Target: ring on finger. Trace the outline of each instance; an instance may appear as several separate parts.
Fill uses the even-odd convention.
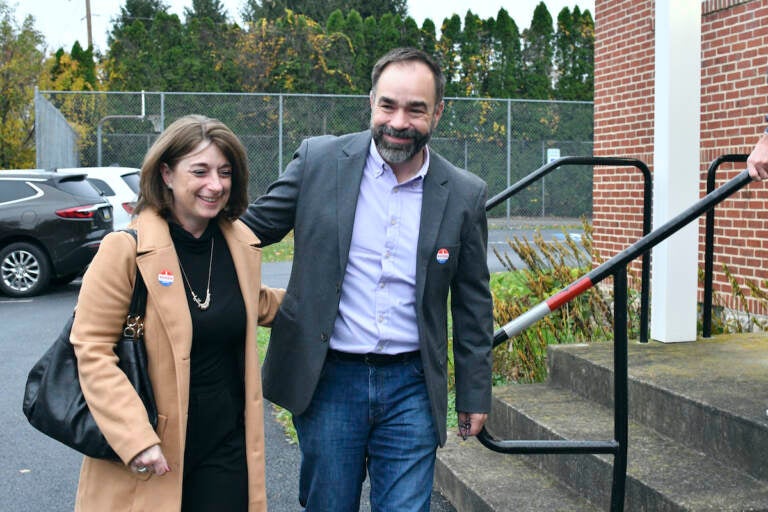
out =
[[[145,466],[138,466],[137,465],[136,470],[138,473],[145,473],[149,471],[149,468]]]

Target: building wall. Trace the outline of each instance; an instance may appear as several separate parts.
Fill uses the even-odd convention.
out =
[[[766,124],[764,118],[768,111],[768,0],[707,0],[702,2],[701,146],[699,167],[701,196],[705,194],[707,167],[716,157],[729,153],[749,153]],[[654,78],[654,0],[595,0],[595,155],[628,157],[642,160],[653,170]],[[754,182],[716,208],[715,253],[715,304],[742,309],[722,268],[725,264],[739,281],[742,290],[749,296],[747,280],[768,290],[768,213],[768,186]],[[631,168],[595,168],[594,201],[594,229],[595,247],[603,259],[612,256],[642,236],[642,180],[639,172]],[[742,164],[724,164],[717,175],[719,185],[732,178],[746,167]],[[748,299],[750,311],[765,314],[765,300]],[[703,269],[704,217],[700,221],[700,268]]]

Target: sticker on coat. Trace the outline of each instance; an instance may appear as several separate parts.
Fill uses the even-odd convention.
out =
[[[162,270],[158,275],[158,281],[162,286],[167,287],[174,283],[174,277],[172,273],[167,270]]]

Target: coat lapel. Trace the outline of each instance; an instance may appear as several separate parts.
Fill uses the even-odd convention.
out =
[[[153,305],[156,309],[175,357],[182,359],[189,358],[192,339],[192,327],[191,318],[188,308],[177,306],[188,303],[177,255],[173,246],[167,222],[155,213],[147,212],[139,216],[136,222],[138,235],[137,256],[137,265],[146,283],[149,298],[148,303]]]
[[[342,149],[342,153],[337,162],[336,177],[338,228],[338,245],[340,260],[340,269],[345,269],[348,259],[360,186],[371,139],[370,132],[362,132]]]
[[[449,196],[449,190],[447,186],[449,175],[444,167],[432,159],[430,167],[424,180],[418,247],[418,255],[416,273],[416,293],[417,305],[422,303],[426,274],[430,259],[434,257],[433,253]]]

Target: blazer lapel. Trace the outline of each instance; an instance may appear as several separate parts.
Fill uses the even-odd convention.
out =
[[[340,270],[345,269],[348,260],[357,202],[361,182],[371,139],[370,132],[362,132],[342,149],[342,154],[337,161],[336,176],[338,228],[338,247],[340,259]]]
[[[422,300],[427,270],[430,259],[434,257],[433,253],[449,196],[449,190],[447,186],[449,175],[441,165],[435,164],[433,160],[424,181],[418,247],[418,255],[416,271],[416,294],[417,304],[421,304]]]

